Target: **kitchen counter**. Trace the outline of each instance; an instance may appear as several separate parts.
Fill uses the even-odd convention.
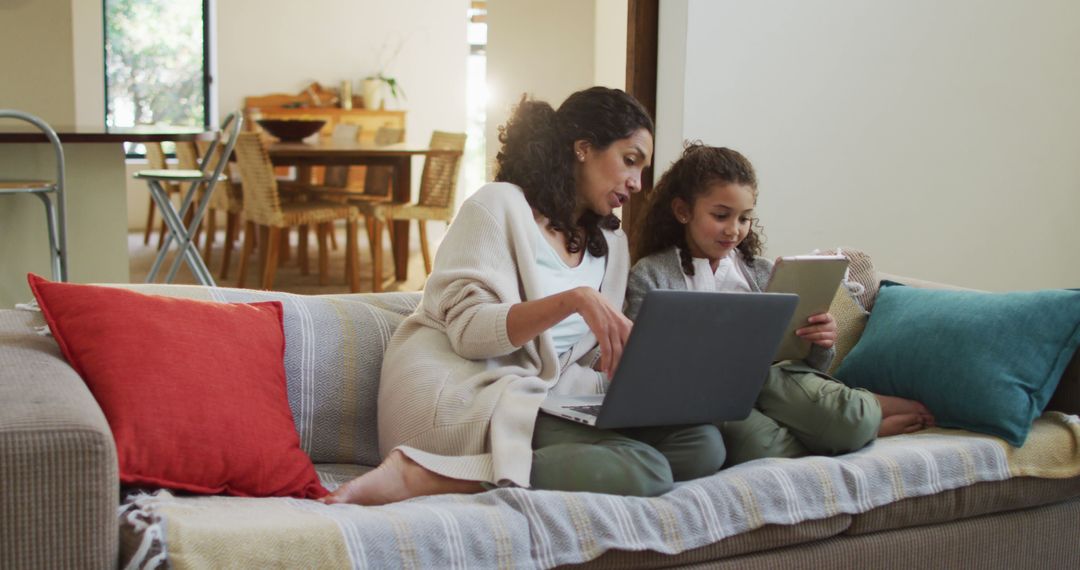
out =
[[[69,281],[83,283],[128,282],[130,278],[127,242],[127,210],[124,142],[189,141],[210,140],[214,132],[153,128],[66,127],[54,125],[64,149],[66,168],[67,233]],[[31,297],[25,274],[32,272],[51,278],[45,215],[41,201],[32,196],[0,196],[0,297],[0,307],[9,309],[14,303],[28,301]],[[0,179],[53,179],[55,174],[54,158],[45,136],[31,126],[3,120],[0,124]]]

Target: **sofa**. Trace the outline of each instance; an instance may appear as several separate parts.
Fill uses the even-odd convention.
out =
[[[322,504],[306,499],[211,496],[119,485],[116,445],[102,409],[45,330],[43,316],[29,307],[0,313],[0,568],[435,567],[743,568],[1080,567],[1080,364],[1075,355],[1023,446],[1013,447],[994,436],[940,427],[878,440],[863,450],[836,458],[764,459],[726,469],[711,477],[681,484],[662,498],[639,498],[498,488],[476,495],[426,497],[378,508]],[[147,293],[213,301],[243,302],[280,300],[284,308],[285,354],[289,401],[303,448],[314,462],[321,482],[330,489],[378,464],[374,419],[380,357],[396,325],[418,305],[419,293],[300,296],[269,292],[162,285],[119,286]],[[867,318],[861,309],[839,318],[842,353],[856,347]],[[860,303],[870,307],[880,278],[871,268],[864,272]],[[922,287],[945,286],[887,275],[888,279]]]

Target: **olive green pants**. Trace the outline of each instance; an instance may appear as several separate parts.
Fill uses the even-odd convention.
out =
[[[799,362],[786,362],[773,366],[753,410],[746,420],[722,423],[721,429],[728,451],[727,466],[765,457],[799,457],[812,454],[827,455],[842,454],[862,448],[876,438],[882,417],[880,405],[873,394],[865,390],[851,388]]]
[[[631,429],[605,430],[541,413],[537,418],[533,439],[533,458],[530,484],[535,489],[590,492],[634,496],[658,496],[672,489],[674,482],[698,478],[716,473],[725,461],[725,447],[718,428],[713,425],[635,428]]]

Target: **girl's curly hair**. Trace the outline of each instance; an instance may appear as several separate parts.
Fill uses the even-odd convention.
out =
[[[755,204],[758,196],[756,175],[753,167],[747,158],[738,152],[727,148],[706,146],[699,141],[686,143],[682,156],[661,177],[648,198],[645,215],[641,220],[633,250],[633,262],[676,245],[679,249],[681,265],[687,275],[694,275],[691,257],[686,239],[685,227],[675,217],[672,207],[673,199],[680,198],[692,208],[698,196],[704,195],[715,182],[744,185],[752,188]],[[749,263],[762,252],[764,244],[764,234],[758,220],[754,217],[747,235],[737,248],[744,260]]]
[[[617,229],[621,223],[615,215],[601,216],[589,211],[578,220],[572,219],[578,200],[574,169],[574,142],[584,140],[601,152],[617,140],[626,138],[644,127],[651,135],[654,131],[653,122],[644,108],[635,98],[620,90],[601,87],[594,87],[571,94],[556,111],[548,103],[522,98],[507,123],[499,128],[499,140],[502,146],[496,157],[495,181],[514,183],[521,188],[529,204],[548,219],[550,228],[565,235],[567,251],[575,254],[584,248],[598,258],[607,254],[607,245],[601,229]]]

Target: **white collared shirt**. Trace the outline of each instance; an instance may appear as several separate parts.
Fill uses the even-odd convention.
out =
[[[713,271],[707,258],[692,258],[692,265],[694,269],[694,276],[684,274],[687,287],[690,291],[724,292],[752,292],[748,279],[748,269],[739,254],[738,250],[732,250],[728,255],[719,260],[716,271]],[[680,251],[677,247],[674,255],[681,256]]]

